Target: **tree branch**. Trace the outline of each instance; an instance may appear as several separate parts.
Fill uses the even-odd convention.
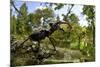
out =
[[[69,15],[71,11],[74,6],[74,4],[72,4],[71,7],[66,15],[68,18],[68,14]]]
[[[11,1],[11,4],[18,13],[22,15],[22,14],[16,7],[13,1]]]

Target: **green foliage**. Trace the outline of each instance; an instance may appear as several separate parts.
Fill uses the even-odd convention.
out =
[[[28,12],[27,11],[27,7],[25,2],[20,8],[20,12],[25,16],[26,16]]]
[[[48,23],[48,19],[51,18],[55,17],[54,16],[53,10],[49,8],[45,8],[45,9],[40,10],[42,9],[38,9],[34,12],[36,13],[33,13],[29,14],[30,20],[33,25],[38,25],[38,27],[41,23],[41,18],[43,18],[43,23]]]
[[[88,25],[86,33],[87,34],[86,38],[88,38],[87,42],[88,40],[87,45],[87,47],[86,48],[88,52],[87,52],[90,56],[95,57],[95,6],[84,6],[83,9],[83,14],[87,16],[86,18],[89,23],[89,27]]]
[[[75,14],[70,14],[70,16],[69,17],[71,22],[73,22],[78,23],[79,19],[78,18]]]
[[[41,15],[37,13],[38,14],[29,14],[30,21],[32,25],[39,25],[41,23],[40,18],[41,20]]]
[[[65,4],[56,4],[55,10],[57,10],[61,9],[64,5]]]
[[[63,20],[69,23],[72,27],[72,29],[69,29],[69,26],[64,24],[60,25],[60,27],[66,32],[63,32],[60,30],[55,31],[50,37],[52,37],[56,40],[52,42],[54,42],[58,51],[58,53],[54,56],[46,60],[52,59],[56,59],[56,60],[60,59],[63,60],[61,59],[67,60],[65,59],[76,60],[76,59],[80,60],[83,58],[82,60],[84,61],[86,60],[83,57],[84,55],[86,58],[86,59],[89,58],[88,62],[95,59],[95,44],[93,43],[95,38],[95,36],[93,32],[95,32],[95,10],[94,6],[83,6],[83,12],[82,12],[85,17],[85,14],[88,22],[88,26],[83,26],[85,27],[80,26],[79,22],[79,18],[75,13],[71,13],[71,11],[72,10],[68,11],[68,15],[66,12],[66,15],[62,14],[63,18]],[[17,14],[17,16],[13,15],[11,15],[10,29],[11,31],[11,38],[12,36],[17,39],[16,40],[12,42],[19,41],[18,43],[22,42],[27,37],[33,32],[34,32],[35,28],[41,27],[41,22],[43,22],[43,26],[42,28],[43,30],[45,26],[46,29],[49,29],[49,27],[47,27],[49,22],[55,20],[54,11],[52,8],[47,7],[42,9],[38,9],[33,13],[28,13],[28,9],[26,5],[26,3],[23,3],[19,10],[22,14]],[[32,50],[29,55],[29,53],[24,53],[26,50],[22,48],[20,48],[18,52],[17,50],[16,57],[15,55],[13,59],[12,57],[13,62],[12,60],[13,65],[20,65],[35,64],[34,59],[31,58],[33,57]],[[45,38],[45,39],[41,41],[41,47],[48,51],[50,49],[52,49],[51,43],[48,38]],[[58,10],[62,8],[66,4],[53,4],[56,5],[55,10]],[[26,42],[26,45],[30,45],[34,43],[31,42],[30,41]],[[46,63],[55,63],[57,62],[46,61],[48,62],[43,62]],[[61,20],[60,19],[59,15],[58,17],[57,15],[57,21]],[[69,7],[72,5],[67,6]],[[70,8],[72,9],[74,7]],[[63,54],[66,53],[66,55]],[[40,20],[43,19],[42,21]]]
[[[87,19],[91,19],[94,20],[95,18],[95,6],[84,6],[83,10],[83,14],[87,15],[88,16]]]
[[[14,29],[15,33],[17,34],[15,35],[21,35],[21,37],[25,37],[23,36],[30,34],[32,31],[32,29],[29,23],[28,12],[27,11],[27,7],[25,3],[20,7],[20,10],[19,10],[22,14],[23,15],[19,14],[18,13],[17,18],[13,18],[15,17],[14,15],[12,20],[11,18],[12,22],[11,20],[11,29]],[[13,35],[14,33],[14,32],[12,33]],[[12,16],[11,17],[12,19]],[[16,20],[16,21],[15,22],[15,20]],[[15,25],[16,25],[16,26],[15,27]],[[12,28],[13,27],[15,28]]]

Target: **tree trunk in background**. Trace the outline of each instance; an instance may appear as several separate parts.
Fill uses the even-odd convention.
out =
[[[80,43],[81,39],[80,41],[80,36],[78,36],[78,48],[80,51]]]
[[[93,31],[92,29],[93,39],[93,47],[95,47],[95,26],[94,21],[91,21],[92,27]]]
[[[67,48],[70,48],[70,32],[69,30],[67,37]]]

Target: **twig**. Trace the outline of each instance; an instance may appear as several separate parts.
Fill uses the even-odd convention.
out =
[[[74,6],[73,3],[71,7],[66,15],[68,18],[68,14],[69,15],[71,11]]]

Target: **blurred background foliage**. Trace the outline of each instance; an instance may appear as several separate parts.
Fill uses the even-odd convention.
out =
[[[81,26],[79,22],[79,17],[75,14],[71,12],[71,10],[74,6],[73,4],[69,4],[51,3],[45,3],[46,8],[44,9],[38,9],[33,13],[28,13],[28,6],[27,8],[26,3],[23,3],[19,10],[22,14],[22,16],[19,12],[16,17],[13,13],[12,15],[12,11],[11,12],[10,20],[11,20],[10,24],[11,38],[11,45],[19,44],[25,40],[29,35],[37,31],[39,31],[43,29],[48,29],[50,28],[48,24],[49,23],[51,22],[60,20],[60,18],[59,16],[57,17],[54,16],[54,11],[56,10],[60,10],[65,5],[69,5],[67,6],[71,8],[68,10],[69,12],[65,14],[67,15],[62,14],[64,22],[65,21],[69,21],[69,22],[73,29],[69,30],[68,26],[62,24],[61,27],[62,28],[64,29],[65,33],[59,30],[56,31],[50,36],[54,38],[56,42],[55,41],[56,48],[58,51],[57,55],[47,59],[49,61],[44,62],[44,64],[56,63],[60,63],[65,61],[66,62],[80,62],[91,61],[95,61],[95,6],[89,5],[83,5],[82,14],[82,15],[86,16],[86,20],[88,21],[88,26]],[[33,61],[31,56],[34,56],[30,53],[25,53],[25,50],[21,48],[19,50],[15,52],[11,52],[11,64],[14,65],[26,65],[35,64],[35,62]],[[49,41],[47,37],[46,39],[42,40],[41,45],[42,48],[48,49],[52,48],[50,41]],[[34,44],[30,41],[29,41],[24,44],[27,45]],[[56,6],[53,11],[52,7],[54,5]],[[58,62],[56,60],[64,60],[60,62]],[[52,59],[55,60],[53,62]],[[13,49],[13,47],[10,48]],[[13,10],[12,8],[10,9]],[[10,6],[12,7],[12,5]],[[42,18],[42,22],[41,20]]]

